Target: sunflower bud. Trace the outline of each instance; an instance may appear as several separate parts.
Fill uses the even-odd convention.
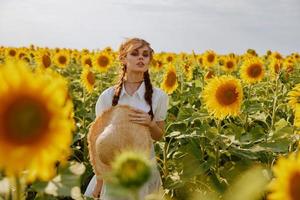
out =
[[[145,183],[148,181],[151,175],[151,165],[149,161],[144,157],[146,156],[133,152],[125,152],[118,156],[112,165],[113,171],[113,172],[119,183],[122,187],[129,189],[135,189],[139,188]]]

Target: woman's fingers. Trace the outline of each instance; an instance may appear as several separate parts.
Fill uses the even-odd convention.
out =
[[[146,115],[139,113],[138,113],[129,113],[129,116],[132,117],[142,117]]]
[[[131,108],[131,110],[137,113],[147,113],[142,110],[135,108]]]
[[[147,123],[144,121],[135,120],[131,120],[131,122],[145,126],[147,126]]]
[[[133,112],[128,114],[129,118],[130,121],[136,123],[144,125],[149,126],[151,122],[151,118],[149,114],[144,112],[144,111],[137,109],[132,109]]]

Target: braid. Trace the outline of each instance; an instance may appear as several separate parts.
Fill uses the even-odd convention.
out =
[[[124,79],[126,72],[126,65],[122,65],[122,72],[120,76],[119,80],[116,86],[115,85],[115,90],[114,95],[112,101],[112,106],[116,106],[118,103],[122,88]]]
[[[144,73],[144,78],[146,91],[144,97],[150,107],[150,111],[148,113],[151,117],[152,121],[154,117],[152,106],[152,99],[153,89],[150,78],[148,70],[145,72]]]

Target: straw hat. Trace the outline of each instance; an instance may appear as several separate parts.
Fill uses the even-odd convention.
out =
[[[105,111],[99,116],[96,119],[90,127],[87,139],[88,139],[89,156],[95,173],[98,176],[102,175],[108,172],[111,168],[111,163],[114,159],[116,155],[125,150],[131,150],[141,152],[145,152],[150,158],[150,152],[152,141],[149,128],[145,126],[131,122],[130,123],[128,113],[133,112],[129,106],[123,105],[117,105]]]

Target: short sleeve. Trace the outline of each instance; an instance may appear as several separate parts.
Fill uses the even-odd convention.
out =
[[[161,94],[159,98],[157,103],[157,107],[154,114],[154,120],[157,121],[164,121],[166,119],[167,113],[168,108],[169,98],[167,94],[163,92],[161,92]]]
[[[96,103],[95,109],[96,117],[97,117],[104,111],[111,107],[112,102],[112,98],[110,97],[109,90],[105,90],[99,97]]]

